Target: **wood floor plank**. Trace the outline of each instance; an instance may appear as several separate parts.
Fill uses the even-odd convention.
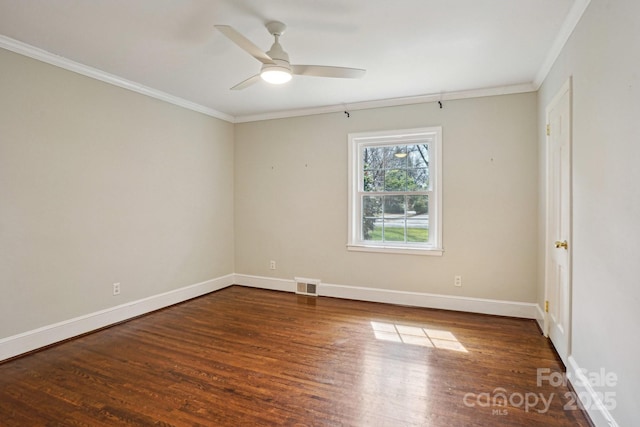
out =
[[[302,297],[293,294],[235,286],[0,364],[0,424],[4,426],[98,426],[102,425],[165,426],[488,426],[590,426],[582,411],[565,409],[572,396],[566,386],[554,387],[547,383],[538,384],[537,374],[539,367],[562,373],[562,366],[547,339],[541,336],[534,321],[528,320],[325,298]]]

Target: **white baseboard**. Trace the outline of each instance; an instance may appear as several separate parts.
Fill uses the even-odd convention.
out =
[[[319,295],[342,298],[420,307],[450,310],[477,313],[534,319],[535,315],[535,304],[508,301],[424,293],[391,290],[337,285],[322,283],[319,287]]]
[[[543,333],[543,336],[545,333],[545,328],[544,324],[545,314],[542,308],[539,304],[536,304],[536,320],[540,328]]]
[[[295,284],[294,280],[290,280],[277,278],[239,274],[235,274],[235,284],[250,287],[271,290],[290,292],[295,292]]]
[[[589,380],[584,374],[582,370],[572,355],[568,357],[567,376],[573,387],[577,396],[582,403],[591,420],[596,427],[619,427],[619,425],[605,406],[605,404],[602,400],[602,393],[599,393],[594,390]]]
[[[340,285],[321,283],[318,287],[318,295],[340,298],[420,307],[442,309],[532,319],[537,319],[537,304],[518,302],[423,293]],[[295,292],[295,282],[291,280],[247,275],[235,274],[235,283],[240,285],[266,289],[291,292]]]
[[[98,329],[175,304],[230,286],[234,283],[234,275],[230,274],[221,277],[192,285],[168,292],[106,309],[8,337],[0,339],[0,361],[4,360]]]

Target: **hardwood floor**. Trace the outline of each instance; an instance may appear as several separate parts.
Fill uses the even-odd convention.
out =
[[[538,385],[537,368],[548,368],[552,374],[563,369],[546,339],[541,336],[534,321],[325,298],[302,297],[292,294],[234,286],[23,357],[0,364],[0,426],[84,426],[111,425],[224,426],[585,426],[589,425],[582,411],[563,408],[573,400],[566,386],[552,387],[547,380]]]

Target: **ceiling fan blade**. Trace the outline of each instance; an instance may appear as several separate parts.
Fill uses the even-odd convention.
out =
[[[264,64],[274,64],[274,61],[256,45],[229,25],[215,25],[216,30],[217,29],[229,39],[256,59]]]
[[[343,78],[362,78],[365,74],[367,70],[361,69],[328,66],[308,65],[293,65],[291,66],[293,74],[322,77]]]
[[[241,90],[246,88],[256,83],[261,79],[259,74],[251,77],[239,83],[231,88],[231,90]]]

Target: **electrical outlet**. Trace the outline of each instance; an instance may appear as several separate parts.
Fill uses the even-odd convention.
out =
[[[120,283],[114,283],[113,286],[113,295],[119,295],[121,290],[120,287]]]
[[[272,260],[271,259],[269,266],[269,267],[271,270],[275,270],[276,268],[276,261]]]
[[[463,286],[462,285],[462,277],[460,275],[456,275],[454,278],[454,286],[459,287]]]

